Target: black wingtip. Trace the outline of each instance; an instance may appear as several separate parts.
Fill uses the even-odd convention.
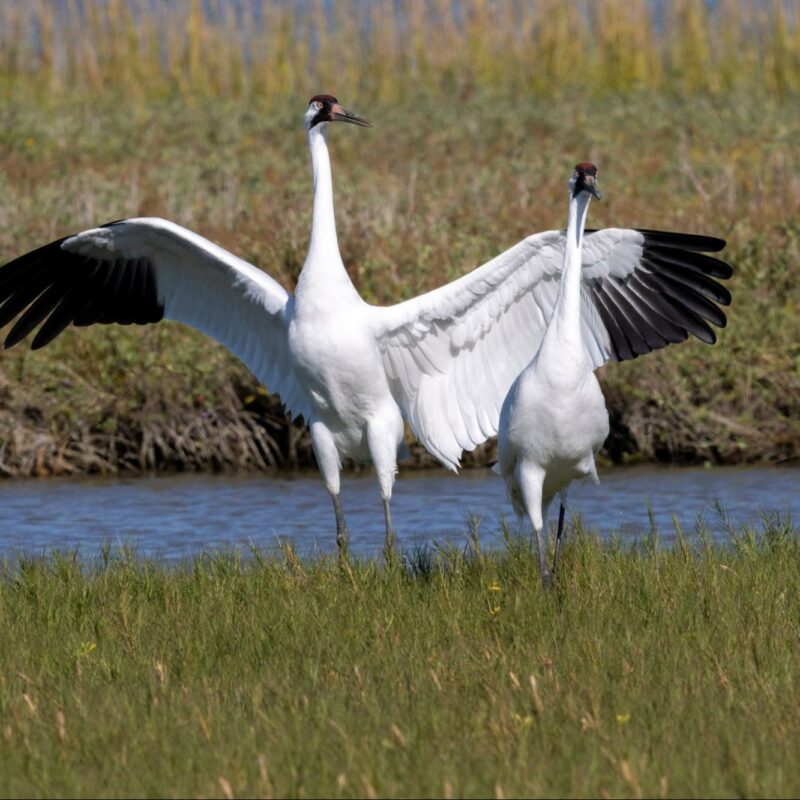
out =
[[[727,241],[718,237],[696,234],[664,231],[652,229],[635,228],[634,230],[644,237],[646,247],[658,246],[691,251],[699,253],[712,252],[719,252],[727,246]],[[585,228],[585,234],[596,233],[601,229]],[[727,263],[717,259],[720,264],[724,264],[730,271],[729,278],[733,271]]]
[[[155,323],[164,318],[164,307],[158,296],[158,280],[154,264],[148,258],[124,258],[115,254],[105,260],[84,256],[62,248],[63,238],[16,259],[0,268],[0,328],[21,314],[3,342],[2,349],[8,349],[18,344],[40,325],[30,348],[36,350],[46,346],[70,324],[82,326],[98,323],[142,324]],[[107,223],[105,227],[125,222],[120,220]]]
[[[679,232],[672,232],[649,229],[635,229],[645,237],[645,246],[660,246],[700,252],[720,252],[726,245],[726,240],[717,237]]]
[[[13,347],[25,338],[25,335],[15,335],[13,330],[7,337],[3,345],[4,349],[9,349]]]
[[[713,277],[725,280],[730,279],[732,276],[734,271],[732,266],[726,262],[719,259],[714,259],[717,263],[715,271],[716,272],[710,273]]]

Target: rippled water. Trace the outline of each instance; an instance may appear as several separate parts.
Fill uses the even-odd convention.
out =
[[[334,551],[334,524],[331,503],[318,476],[268,477],[261,475],[182,475],[165,477],[7,481],[0,483],[0,556],[21,552],[39,554],[53,549],[78,550],[85,558],[96,555],[104,541],[134,546],[139,554],[173,560],[221,547],[254,545],[270,548],[282,537],[290,537],[301,554]],[[602,485],[574,484],[570,492],[570,513],[581,515],[585,524],[608,536],[615,533],[625,540],[638,536],[648,525],[647,505],[650,501],[663,541],[674,536],[672,518],[676,514],[686,532],[693,531],[699,513],[709,529],[721,538],[725,533],[710,504],[719,499],[735,523],[759,524],[761,512],[787,512],[800,520],[800,468],[734,468],[694,469],[614,468],[601,472]],[[442,472],[404,473],[397,482],[392,509],[399,542],[405,548],[431,541],[464,542],[470,515],[479,515],[482,544],[489,547],[499,542],[499,516],[514,520],[500,477],[479,469],[455,476]],[[342,495],[354,552],[363,555],[379,554],[383,539],[383,518],[377,483],[371,475],[344,478]]]

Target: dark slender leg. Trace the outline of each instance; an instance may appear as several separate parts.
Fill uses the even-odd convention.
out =
[[[558,525],[556,540],[554,560],[552,571],[552,575],[555,576],[557,568],[562,540],[565,514],[565,506],[562,500],[560,507]]]
[[[349,535],[342,508],[339,496],[338,494],[331,494],[336,518],[336,541],[340,557],[344,557],[348,555],[348,545]]]
[[[542,584],[545,589],[550,589],[552,582],[552,577],[546,562],[546,550],[545,539],[542,533],[534,528],[534,538],[536,545],[538,554]]]
[[[383,502],[385,521],[385,530],[384,559],[387,565],[393,564],[396,556],[395,541],[395,536],[391,520],[390,507],[389,499],[384,498]]]

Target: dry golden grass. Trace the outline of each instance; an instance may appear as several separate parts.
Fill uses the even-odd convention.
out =
[[[336,2],[312,0],[302,6],[271,0],[152,3],[141,0],[110,0],[100,3],[7,0],[0,8],[0,84],[8,91],[34,92],[43,99],[82,89],[97,94],[115,92],[140,101],[157,96],[256,98],[269,107],[286,97],[307,96],[333,79],[341,95],[393,100],[423,91],[435,94],[501,87],[547,95],[580,87],[591,91],[726,92],[735,88],[763,91],[782,97],[800,90],[800,32],[795,5],[777,1],[721,0],[713,10],[697,0],[677,0],[655,5],[644,0],[595,0],[591,2],[539,0],[520,3],[467,0]]]

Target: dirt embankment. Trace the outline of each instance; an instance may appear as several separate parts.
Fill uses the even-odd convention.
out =
[[[37,476],[131,472],[253,470],[258,471],[310,469],[316,467],[309,434],[301,420],[291,424],[277,397],[250,392],[251,387],[232,387],[226,403],[202,409],[170,408],[157,415],[143,411],[122,416],[114,413],[117,404],[110,400],[107,417],[62,429],[43,407],[22,399],[6,384],[0,387],[0,473],[5,476]],[[617,464],[645,461],[688,464],[707,462],[729,464],[748,462],[782,462],[800,459],[800,436],[778,420],[762,426],[746,425],[717,412],[687,408],[658,396],[644,399],[625,398],[617,386],[605,386],[611,431],[600,457]],[[496,459],[496,439],[492,439],[462,458],[464,468],[490,466]],[[437,467],[438,462],[409,434],[411,457],[401,465],[405,469]]]

